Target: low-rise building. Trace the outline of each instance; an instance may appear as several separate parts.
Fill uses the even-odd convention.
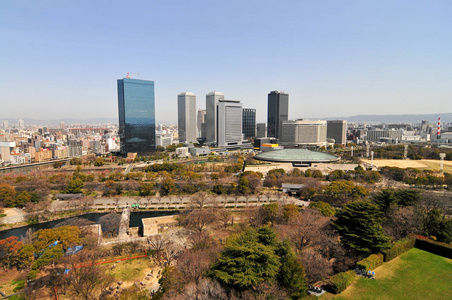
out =
[[[176,148],[175,152],[178,157],[188,157],[190,156],[189,149],[188,147],[178,147],[180,148]]]

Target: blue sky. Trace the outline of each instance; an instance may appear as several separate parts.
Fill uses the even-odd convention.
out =
[[[452,112],[452,1],[446,1],[231,1],[137,1],[3,0],[0,4],[0,118],[32,118],[37,119],[117,117],[117,99],[116,80],[125,76],[128,72],[141,74],[137,78],[155,81],[157,122],[176,122],[176,95],[184,90],[196,93],[198,107],[205,108],[205,94],[213,90],[222,91],[227,99],[241,100],[244,107],[257,108],[257,121],[266,121],[267,92],[277,89],[290,93],[289,118],[341,117],[359,114],[440,113]]]

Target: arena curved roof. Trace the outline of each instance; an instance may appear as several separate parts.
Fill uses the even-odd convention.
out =
[[[305,163],[313,163],[334,162],[339,160],[339,158],[333,155],[327,153],[315,151],[304,149],[282,149],[284,150],[279,150],[263,152],[254,156],[254,159],[266,161],[278,162]]]

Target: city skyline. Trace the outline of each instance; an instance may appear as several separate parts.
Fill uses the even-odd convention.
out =
[[[283,90],[291,95],[291,118],[313,118],[344,117],[363,114],[413,114],[450,112],[452,58],[448,55],[452,50],[452,21],[449,16],[452,6],[449,2],[386,1],[375,3],[268,1],[186,2],[163,3],[155,2],[126,3],[114,1],[104,1],[54,4],[53,0],[44,3],[5,1],[0,12],[0,33],[3,43],[0,52],[5,59],[0,64],[5,71],[0,74],[2,93],[0,119],[36,119],[113,117],[117,116],[115,80],[129,73],[139,72],[138,79],[153,80],[158,87],[155,91],[157,123],[177,122],[175,95],[183,89],[201,96],[212,90],[220,90],[231,99],[241,99],[244,106],[256,108],[256,121],[263,122],[267,113],[265,106],[268,90]],[[222,44],[214,50],[205,46],[216,40]],[[230,22],[218,22],[218,13]],[[275,16],[281,15],[277,22],[267,22]],[[186,23],[185,15],[190,15],[193,22]],[[183,43],[190,43],[190,48],[178,47]],[[196,108],[205,108],[201,100]]]

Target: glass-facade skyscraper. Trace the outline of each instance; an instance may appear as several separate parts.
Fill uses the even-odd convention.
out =
[[[243,107],[242,116],[242,133],[244,134],[244,138],[246,139],[251,138],[255,138],[256,134],[256,109],[244,108]]]
[[[118,94],[119,128],[119,132],[121,144],[121,153],[138,153],[142,154],[151,152],[155,150],[155,106],[154,85],[154,81],[126,78],[117,80]]]
[[[288,120],[288,107],[289,95],[286,93],[278,91],[271,91],[268,95],[268,102],[267,135],[268,137],[281,138],[282,122]]]

